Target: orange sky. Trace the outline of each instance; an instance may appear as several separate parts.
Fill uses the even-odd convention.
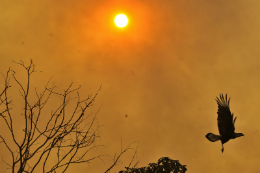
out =
[[[135,163],[139,159],[139,167],[147,166],[150,162],[156,162],[161,156],[167,156],[187,166],[189,172],[197,173],[204,172],[259,172],[260,168],[257,164],[260,157],[259,122],[260,70],[260,19],[259,12],[260,4],[257,0],[217,1],[200,0],[196,1],[180,0],[151,0],[71,1],[67,0],[59,1],[0,0],[0,72],[5,73],[8,68],[19,69],[12,61],[23,61],[29,63],[30,57],[37,64],[37,68],[44,72],[39,74],[40,78],[35,77],[34,85],[42,86],[44,82],[54,75],[53,79],[60,90],[65,89],[72,81],[76,85],[81,85],[83,95],[94,94],[102,83],[102,88],[93,108],[94,113],[102,105],[98,118],[99,124],[106,125],[100,128],[101,139],[100,143],[108,146],[98,152],[112,155],[120,150],[120,137],[122,137],[124,146],[136,140],[140,141]],[[236,123],[236,131],[244,133],[244,137],[232,140],[225,144],[225,152],[221,154],[221,142],[211,143],[204,136],[209,132],[218,133],[217,124],[217,106],[215,98],[220,93],[227,93],[231,98],[231,111],[238,117]],[[104,159],[105,164],[98,159],[89,165],[85,164],[72,166],[67,173],[79,173],[88,171],[94,173],[103,172],[111,165],[109,159]],[[129,19],[129,23],[126,28],[116,28],[113,22],[114,18],[117,13],[125,13]],[[132,153],[127,157],[123,157],[122,162],[111,172],[117,172],[127,166]],[[0,172],[6,171],[3,162],[0,166]],[[5,149],[0,143],[0,157]],[[1,125],[0,134],[5,129]],[[2,87],[4,81],[0,81]]]

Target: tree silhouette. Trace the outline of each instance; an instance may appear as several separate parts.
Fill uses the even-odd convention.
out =
[[[9,69],[4,77],[4,87],[0,93],[0,117],[8,130],[0,133],[0,145],[3,144],[11,156],[11,161],[2,158],[2,162],[6,164],[12,173],[30,173],[38,171],[45,173],[65,172],[71,164],[88,163],[92,161],[106,155],[99,155],[89,158],[86,157],[90,151],[103,145],[97,145],[96,142],[99,137],[99,126],[95,125],[97,113],[91,118],[91,114],[85,112],[94,102],[100,90],[100,88],[94,96],[89,95],[86,99],[81,99],[79,92],[80,87],[73,88],[72,82],[67,89],[62,92],[57,92],[55,85],[49,86],[50,80],[47,83],[42,92],[40,92],[35,88],[34,94],[31,85],[31,77],[35,70],[35,65],[32,60],[27,67],[22,61],[15,63],[23,67],[26,72],[26,82],[18,79],[15,71]],[[13,112],[15,105],[12,99],[11,80],[18,85],[23,107],[22,112],[20,115]],[[50,111],[45,107],[50,100],[50,98],[58,98],[59,101],[55,101],[56,106]],[[15,127],[15,120],[22,117],[23,121],[19,122],[19,127]],[[116,165],[115,161],[106,172],[112,169]],[[125,150],[121,151],[120,158],[123,153],[130,149],[128,146]],[[32,94],[35,96],[33,100]]]
[[[125,167],[126,169],[125,171],[123,170],[118,173],[185,173],[187,170],[186,165],[181,165],[178,160],[173,160],[168,157],[163,157],[158,160],[158,163],[151,163],[147,164],[149,165],[148,167],[134,168]]]

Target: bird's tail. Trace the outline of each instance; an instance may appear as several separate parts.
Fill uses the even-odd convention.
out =
[[[215,142],[221,139],[221,136],[220,135],[216,135],[212,133],[208,133],[206,136],[207,139],[212,142]]]

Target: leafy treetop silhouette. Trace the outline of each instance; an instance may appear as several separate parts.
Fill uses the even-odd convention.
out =
[[[185,173],[187,170],[186,165],[181,165],[179,162],[179,160],[173,160],[168,157],[163,157],[158,160],[158,163],[151,163],[147,164],[149,165],[148,167],[134,168],[125,167],[126,169],[125,171],[123,170],[118,173]]]

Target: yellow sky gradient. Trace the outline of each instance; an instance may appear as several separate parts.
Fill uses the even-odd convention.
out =
[[[52,77],[59,89],[63,90],[72,82],[76,85],[82,85],[82,95],[94,94],[102,84],[102,88],[91,111],[96,112],[101,105],[103,106],[98,114],[98,123],[105,126],[100,128],[101,139],[100,143],[108,147],[100,149],[97,153],[114,155],[120,151],[120,137],[122,137],[124,146],[134,141],[140,141],[136,160],[139,167],[146,166],[164,156],[175,160],[179,160],[181,164],[187,165],[188,172],[196,173],[207,172],[215,173],[222,172],[260,172],[258,162],[260,158],[259,122],[260,75],[260,18],[259,14],[260,2],[256,0],[216,1],[200,0],[196,1],[190,0],[129,0],[121,1],[117,0],[73,1],[66,0],[60,1],[0,0],[0,72],[5,73],[9,67],[20,72],[21,68],[11,62],[21,60],[27,63],[32,59],[37,65],[37,69],[44,72],[35,75],[33,85],[41,87]],[[215,99],[221,93],[227,93],[231,98],[230,106],[236,117],[236,131],[242,133],[246,136],[224,143],[225,151],[221,154],[221,142],[211,143],[204,136],[209,132],[218,134],[217,123],[217,104]],[[104,159],[105,164],[99,159],[90,164],[78,164],[70,167],[67,173],[104,172],[111,163],[109,159]],[[114,18],[119,12],[127,15],[129,22],[126,28],[117,28],[114,24]],[[123,164],[119,164],[112,172],[117,172],[127,166],[133,153],[129,152],[122,160]],[[4,146],[0,143],[0,156],[7,156]],[[0,133],[4,132],[3,119],[0,119]],[[4,172],[6,167],[1,162],[0,172]],[[4,86],[1,78],[0,87]]]

